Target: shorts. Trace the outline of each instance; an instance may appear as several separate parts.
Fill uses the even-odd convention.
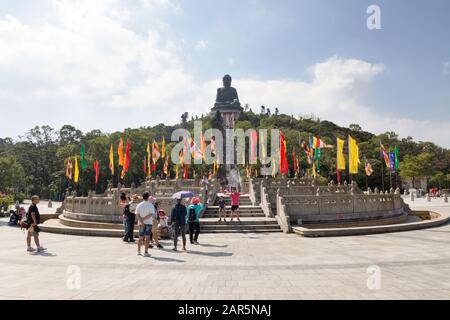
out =
[[[139,237],[150,237],[150,236],[152,229],[152,225],[150,225],[146,224],[146,225],[140,227],[139,230]]]
[[[233,211],[239,211],[239,205],[232,205],[231,207],[231,211],[235,212]]]

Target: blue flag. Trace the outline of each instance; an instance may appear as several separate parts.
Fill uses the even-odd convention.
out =
[[[396,171],[396,159],[395,154],[394,152],[390,152],[389,154],[390,160],[390,169],[392,173],[395,173]]]

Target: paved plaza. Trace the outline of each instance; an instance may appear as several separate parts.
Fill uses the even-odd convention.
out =
[[[171,241],[162,241],[167,249],[162,250],[152,249],[150,258],[137,256],[135,245],[123,244],[120,239],[72,236],[43,233],[40,238],[49,251],[45,254],[28,254],[25,249],[25,234],[20,229],[7,227],[7,219],[0,219],[0,299],[270,299],[450,299],[450,226],[409,232],[348,237],[328,238],[305,238],[292,234],[207,234],[200,236],[201,246],[189,246],[186,253],[173,253]],[[433,211],[450,212],[450,206],[439,199],[429,204],[423,199],[417,199],[411,206],[416,209],[428,208]],[[72,281],[79,270],[80,282]]]

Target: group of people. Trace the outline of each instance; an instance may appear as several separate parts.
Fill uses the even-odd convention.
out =
[[[183,250],[186,251],[186,228],[189,228],[189,236],[191,244],[197,245],[200,232],[200,223],[199,218],[204,206],[199,198],[194,197],[190,200],[191,204],[187,207],[183,204],[182,199],[176,199],[176,203],[171,212],[170,221],[164,211],[158,208],[158,204],[155,198],[150,195],[148,191],[142,194],[142,201],[137,194],[129,198],[122,192],[119,204],[122,208],[123,212],[122,218],[124,223],[124,234],[123,241],[130,243],[135,242],[134,237],[134,229],[136,222],[139,228],[139,237],[137,247],[138,255],[142,255],[142,245],[144,248],[143,256],[150,257],[149,248],[155,247],[162,249],[163,247],[158,238],[168,238],[173,237],[174,245],[173,250],[178,252],[178,238],[181,234],[183,245]]]

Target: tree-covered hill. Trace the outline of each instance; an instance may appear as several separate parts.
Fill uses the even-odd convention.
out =
[[[47,126],[37,126],[27,132],[18,140],[7,138],[0,138],[0,192],[15,194],[38,194],[44,197],[58,198],[68,186],[85,195],[89,190],[104,191],[111,177],[108,166],[110,145],[113,144],[117,166],[117,148],[120,137],[131,142],[131,163],[130,170],[123,181],[127,186],[134,182],[138,184],[145,180],[143,165],[147,144],[155,140],[160,144],[164,135],[169,152],[175,143],[170,141],[172,131],[181,127],[192,130],[194,120],[202,120],[204,130],[213,127],[214,121],[205,115],[190,117],[186,112],[180,118],[179,124],[171,126],[161,124],[151,127],[129,128],[121,132],[106,133],[96,130],[84,133],[68,124],[58,130]],[[357,123],[347,128],[341,127],[331,122],[310,117],[296,118],[290,115],[280,114],[276,107],[274,114],[267,108],[261,106],[261,112],[255,113],[247,106],[237,122],[235,127],[245,129],[277,128],[282,130],[287,139],[289,163],[292,169],[292,149],[295,145],[296,153],[301,156],[301,168],[306,171],[308,164],[304,153],[300,147],[300,138],[307,140],[311,135],[320,137],[327,144],[336,145],[336,137],[347,139],[349,134],[359,142],[361,159],[360,174],[353,176],[360,186],[381,187],[382,183],[381,171],[382,163],[380,156],[380,140],[388,150],[398,146],[400,153],[400,175],[408,177],[429,176],[431,186],[449,187],[450,151],[440,147],[431,142],[418,142],[409,137],[400,139],[394,131],[378,135],[364,131]],[[79,156],[82,143],[86,150],[87,169],[80,172],[80,183],[76,186],[65,177],[65,164],[68,158]],[[319,175],[325,180],[336,179],[336,148],[323,150]],[[389,176],[388,170],[384,168],[386,188],[393,180],[393,187],[399,184],[400,178],[395,175]],[[190,175],[210,172],[210,168],[206,165],[190,167]],[[93,164],[96,158],[100,162],[100,176],[98,186],[95,185]],[[373,175],[367,178],[364,173],[364,164],[366,159],[371,163],[374,170]],[[116,186],[118,180],[118,169],[116,165],[116,174],[113,180]],[[157,172],[162,172],[163,163],[160,159]],[[341,179],[350,179],[344,171]],[[171,165],[172,178],[175,170]]]

